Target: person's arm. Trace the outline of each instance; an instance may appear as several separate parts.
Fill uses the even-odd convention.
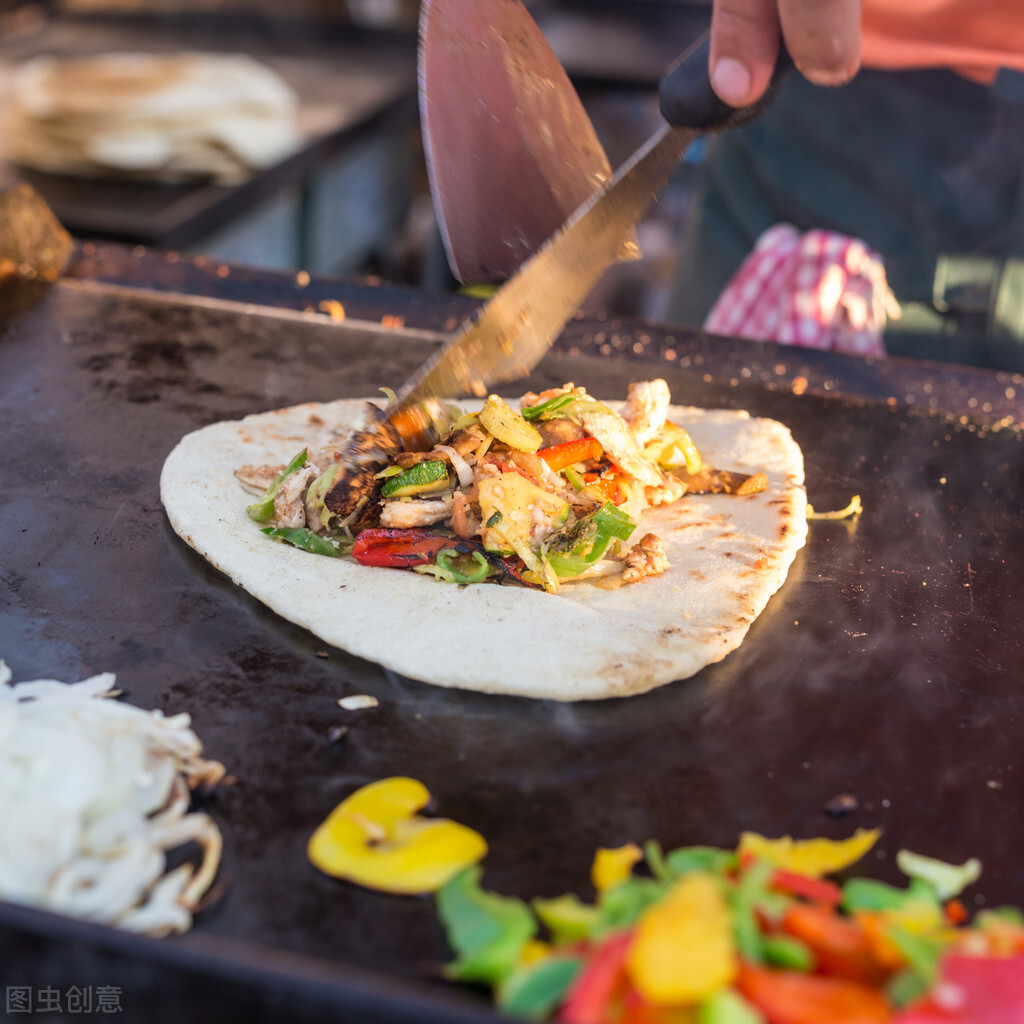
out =
[[[854,76],[860,64],[860,22],[861,0],[714,0],[712,20],[709,67],[712,85],[721,99],[733,106],[745,106],[759,100],[768,85],[776,59],[781,35],[798,70],[812,82],[822,85],[841,85]]]

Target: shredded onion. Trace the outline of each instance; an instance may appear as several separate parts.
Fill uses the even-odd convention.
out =
[[[200,901],[213,884],[223,844],[215,822],[204,812],[190,810],[190,787],[216,784],[224,776],[224,765],[202,758],[202,748],[186,713],[165,717],[160,710],[148,711],[113,699],[114,676],[108,672],[72,685],[44,679],[11,685],[11,671],[0,661],[0,846],[0,898],[153,935],[187,931]],[[193,841],[200,853],[169,870],[165,854]]]
[[[473,471],[468,463],[455,449],[450,446],[444,445],[436,445],[435,450],[447,454],[458,476],[460,485],[463,489],[467,489],[472,485],[473,479]]]

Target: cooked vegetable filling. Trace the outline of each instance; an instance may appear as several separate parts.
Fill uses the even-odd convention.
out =
[[[304,449],[285,467],[246,467],[237,474],[245,483],[270,479],[270,485],[248,512],[268,537],[316,554],[350,556],[362,565],[412,569],[446,583],[508,582],[555,592],[566,581],[616,575],[626,584],[665,572],[669,564],[658,536],[636,530],[646,508],[676,501],[688,493],[754,494],[767,486],[765,475],[719,471],[706,466],[687,430],[666,420],[671,396],[663,380],[633,383],[621,414],[572,384],[522,398],[519,411],[492,394],[477,414],[431,407],[433,447],[420,430],[412,447],[380,410],[372,406],[367,425],[349,439],[335,439],[317,451]]]

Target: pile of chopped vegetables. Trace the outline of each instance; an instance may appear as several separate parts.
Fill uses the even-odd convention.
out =
[[[597,850],[591,869],[593,903],[571,894],[528,901],[487,891],[480,885],[487,844],[475,831],[451,821],[420,816],[431,796],[420,782],[401,777],[372,782],[345,799],[311,837],[309,857],[322,871],[373,889],[400,894],[433,893],[455,959],[444,969],[450,979],[492,988],[500,1010],[513,1017],[576,1024],[1022,1024],[1024,1020],[1024,915],[1010,907],[980,911],[972,920],[960,895],[980,877],[981,865],[974,858],[959,866],[900,850],[896,862],[909,882],[902,887],[848,873],[879,839],[880,830],[859,830],[846,840],[770,838],[744,832],[736,850],[692,846],[665,853],[657,842]]]
[[[519,411],[492,394],[478,412],[465,414],[439,403],[432,406],[429,429],[403,432],[377,408],[369,405],[367,425],[350,437],[335,439],[316,451],[304,449],[285,467],[241,467],[235,476],[262,496],[247,511],[269,537],[320,555],[350,556],[363,565],[410,569],[450,583],[512,582],[555,592],[564,581],[614,575],[629,583],[663,572],[669,565],[656,535],[633,536],[646,508],[676,501],[686,493],[756,493],[768,485],[763,474],[747,475],[708,468],[686,430],[667,420],[671,396],[664,380],[633,383],[621,414],[572,384],[521,399]]]
[[[482,890],[479,866],[460,871],[437,895],[439,911],[456,957],[446,970],[451,978],[493,987],[500,1010],[512,1016],[575,1024],[1018,1024],[1024,1020],[1024,917],[1012,908],[985,910],[971,920],[958,894],[978,877],[980,865],[974,860],[958,867],[902,850],[897,861],[910,882],[903,888],[857,876],[838,883],[823,876],[848,868],[875,842],[878,832],[861,831],[846,841],[771,839],[745,833],[736,851],[694,846],[663,853],[655,843],[598,852],[591,872],[597,899],[589,904],[572,895],[526,902]]]

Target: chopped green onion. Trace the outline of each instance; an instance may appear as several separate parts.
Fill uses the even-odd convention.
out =
[[[581,492],[585,486],[585,481],[581,475],[574,467],[570,466],[564,469],[563,472],[567,480],[574,489]]]
[[[307,494],[307,521],[310,510],[319,510],[320,525],[325,528],[334,514],[326,505],[326,496],[333,485],[340,463],[332,463],[325,472],[315,479],[311,485]]]
[[[586,559],[578,556],[548,554],[545,558],[546,563],[551,567],[557,576],[567,579],[575,577],[586,571],[590,564]]]
[[[528,420],[547,418],[560,411],[578,399],[572,392],[557,395],[545,401],[521,410],[522,416]]]
[[[622,540],[627,540],[635,530],[636,525],[628,514],[610,502],[606,502],[594,514],[594,518],[599,528],[599,532],[603,532],[611,537]]]

